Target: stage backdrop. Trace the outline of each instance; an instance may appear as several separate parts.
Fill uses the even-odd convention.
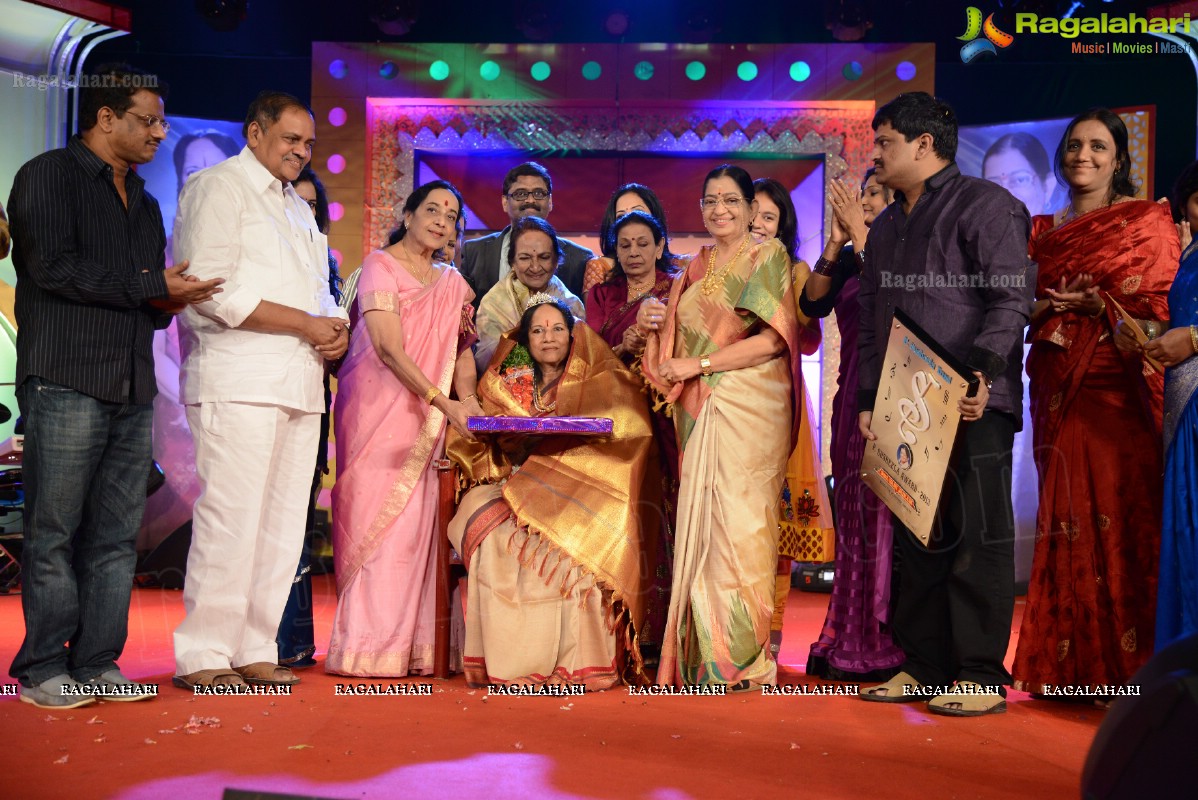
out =
[[[622,179],[641,180],[669,198],[666,208],[677,252],[691,252],[701,241],[697,201],[702,175],[721,160],[744,164],[755,177],[766,175],[783,162],[813,160],[811,165],[790,165],[810,172],[792,175],[804,259],[815,260],[827,231],[826,182],[844,174],[858,181],[868,162],[873,108],[904,91],[933,91],[935,52],[931,44],[749,45],[612,44],[524,45],[450,44],[381,45],[313,43],[312,100],[318,123],[317,169],[343,205],[333,223],[330,240],[350,261],[377,246],[395,222],[395,213],[413,186],[454,159],[473,155],[468,171],[496,172],[528,158],[612,159],[606,168],[578,176],[562,161],[554,166],[555,209],[551,220],[564,235],[591,246],[608,196]],[[829,321],[822,353],[804,363],[819,423],[826,470],[831,402],[839,360],[839,337]],[[475,233],[501,226],[498,177],[491,175],[467,193],[468,223]]]

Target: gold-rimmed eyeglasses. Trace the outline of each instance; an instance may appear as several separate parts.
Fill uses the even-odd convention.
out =
[[[146,115],[128,111],[127,113],[141,121],[148,129],[152,129],[156,126],[160,126],[164,134],[170,131],[171,124],[165,118],[152,115]]]
[[[728,210],[733,211],[739,209],[744,201],[743,197],[733,195],[720,197],[710,196],[702,198],[699,202],[701,209],[705,211],[714,210],[717,206],[722,205]]]

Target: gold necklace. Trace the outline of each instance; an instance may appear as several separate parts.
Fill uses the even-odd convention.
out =
[[[650,293],[656,284],[655,280],[651,278],[648,282],[639,285],[635,285],[630,282],[628,284],[628,301],[632,302],[641,298]]]
[[[430,262],[422,277],[416,275],[413,268],[415,264],[415,260],[410,251],[405,247],[401,241],[399,245],[405,256],[404,262],[406,271],[423,286],[427,286],[429,277],[433,269],[433,263]]]
[[[556,410],[557,404],[556,400],[546,405],[542,404],[542,399],[540,388],[534,378],[534,385],[533,404],[536,410],[543,413],[552,413]]]
[[[748,240],[747,236],[742,239],[738,252],[716,273],[715,264],[718,249],[718,245],[713,246],[708,259],[707,269],[701,283],[701,291],[703,295],[709,296],[722,285],[727,275],[740,257]]]

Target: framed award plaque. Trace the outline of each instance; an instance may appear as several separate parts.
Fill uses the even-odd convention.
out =
[[[870,428],[878,439],[866,442],[861,471],[861,479],[926,547],[930,537],[960,423],[959,399],[976,394],[978,378],[914,323],[901,309],[896,309],[890,332]]]

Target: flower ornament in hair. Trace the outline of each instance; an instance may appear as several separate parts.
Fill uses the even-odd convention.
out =
[[[549,294],[544,292],[539,292],[529,297],[525,304],[524,309],[526,311],[538,305],[556,303],[556,298]]]

